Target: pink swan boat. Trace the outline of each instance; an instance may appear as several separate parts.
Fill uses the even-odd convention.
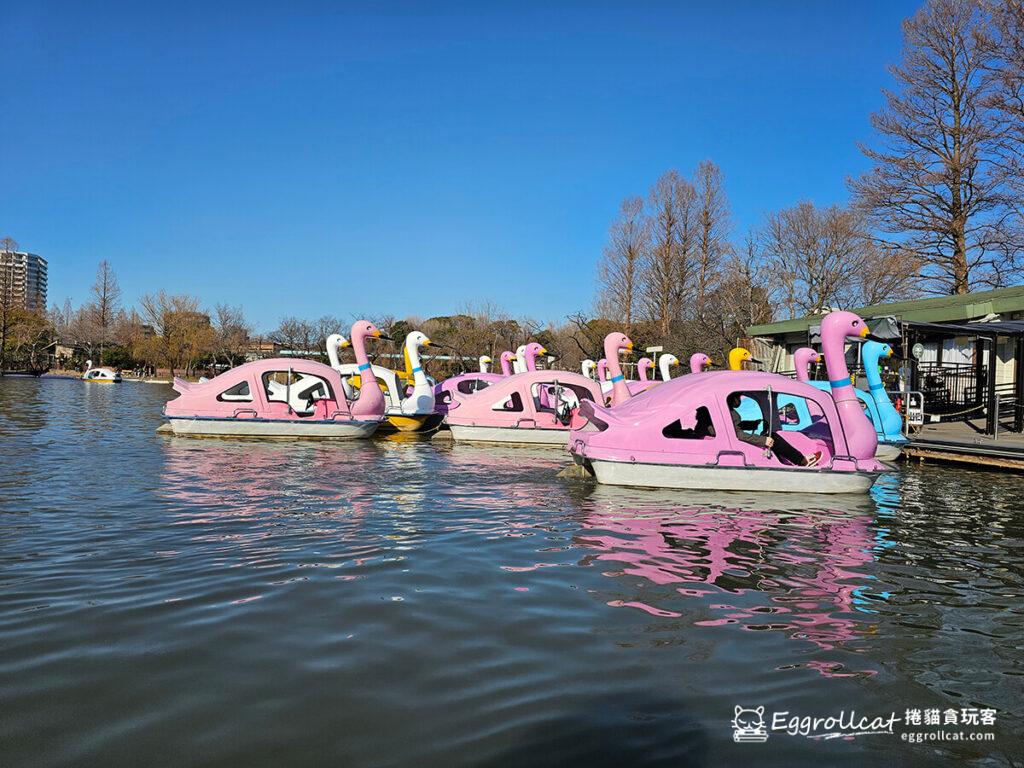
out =
[[[654,362],[649,357],[642,357],[637,362],[637,367],[638,379],[635,381],[627,381],[627,386],[631,395],[635,396],[657,385],[660,382],[648,378],[648,371],[654,368]]]
[[[861,409],[849,381],[843,352],[845,338],[867,336],[866,323],[852,312],[834,312],[822,319],[822,346],[833,389],[832,396],[805,383],[771,373],[720,371],[693,374],[667,382],[643,396],[609,409],[590,402],[582,402],[568,441],[574,460],[591,470],[600,483],[651,487],[827,493],[866,492],[885,466],[874,459],[876,440],[874,429]],[[805,430],[783,432],[785,441],[805,456],[821,452],[818,466],[801,466],[785,463],[774,453],[738,438],[727,399],[736,393],[759,404],[762,415],[777,424],[779,396],[805,402],[814,422]]]
[[[457,375],[438,383],[434,388],[436,413],[445,414],[449,413],[449,405],[456,397],[474,394],[512,375],[516,375],[513,371],[513,361],[517,360],[517,355],[509,351],[501,352],[500,359],[502,373],[476,371]],[[546,349],[537,342],[523,346],[523,364],[527,370],[536,370],[536,357],[540,354],[546,353]]]
[[[454,440],[532,445],[565,445],[573,416],[582,402],[601,401],[602,395],[598,383],[575,372],[544,370],[531,370],[502,380],[474,394],[455,393],[448,405],[446,420]]]
[[[681,364],[676,356],[669,353],[663,353],[658,360],[658,366],[662,381],[667,381],[672,378],[671,367]]]
[[[631,394],[624,377],[619,361],[619,354],[623,351],[627,353],[632,352],[634,345],[627,335],[618,331],[606,335],[604,342],[605,359],[611,385],[611,391],[610,405],[615,406],[623,404],[631,398]]]
[[[313,361],[289,358],[276,358],[244,364],[202,383],[190,383],[175,377],[173,387],[180,396],[164,405],[164,413],[175,435],[192,436],[229,436],[275,438],[363,438],[372,435],[384,419],[385,403],[382,392],[376,382],[363,388],[358,399],[353,401],[346,399],[340,374],[329,366]],[[381,336],[381,332],[368,321],[359,321],[352,326],[352,346],[361,371],[371,368],[365,349],[365,338]]]
[[[607,394],[611,392],[612,384],[608,379],[607,372],[607,358],[602,358],[597,361],[596,368],[596,372],[597,380],[603,393]]]
[[[702,373],[713,367],[713,362],[709,356],[703,353],[698,352],[690,356],[689,360],[690,372],[693,373]]]
[[[513,374],[511,365],[515,355],[510,351],[503,351],[500,356],[500,363],[503,377],[507,377]]]

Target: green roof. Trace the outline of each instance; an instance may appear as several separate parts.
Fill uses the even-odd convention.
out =
[[[855,308],[853,312],[865,318],[893,316],[902,321],[927,322],[956,322],[976,319],[991,314],[999,314],[1024,311],[1024,286],[1015,286],[983,292],[943,296]],[[808,315],[808,316],[765,324],[748,326],[746,334],[750,337],[775,336],[805,331],[811,326],[819,323],[823,315]]]

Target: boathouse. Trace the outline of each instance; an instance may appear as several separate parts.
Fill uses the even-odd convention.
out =
[[[890,393],[906,402],[910,392],[912,401],[921,404],[921,426],[910,434],[916,443],[933,439],[953,440],[992,448],[995,442],[1017,448],[1024,468],[1024,376],[1021,367],[1024,356],[1024,285],[959,295],[936,297],[862,307],[851,310],[866,319],[874,335],[887,339],[896,352],[883,375]],[[801,346],[816,346],[821,314],[747,327],[747,341],[771,372],[792,373],[794,351]],[[851,371],[859,372],[858,345],[852,345],[848,351]]]

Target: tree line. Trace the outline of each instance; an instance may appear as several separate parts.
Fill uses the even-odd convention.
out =
[[[957,294],[1020,282],[1024,230],[1024,0],[929,0],[903,24],[902,60],[890,69],[896,86],[883,92],[885,104],[870,118],[875,134],[861,146],[870,169],[848,181],[849,203],[824,207],[804,199],[769,215],[738,237],[722,169],[707,159],[685,174],[669,169],[643,194],[624,198],[613,221],[597,268],[597,294],[592,309],[550,324],[511,316],[493,305],[470,307],[448,317],[370,318],[399,338],[394,347],[375,346],[397,354],[406,330],[419,327],[444,345],[444,360],[434,360],[435,376],[459,372],[475,354],[497,355],[535,338],[561,356],[560,367],[575,368],[583,358],[600,358],[603,335],[614,328],[624,328],[640,346],[661,345],[683,358],[696,350],[717,354],[731,346],[750,324],[932,294]],[[275,330],[257,336],[240,308],[220,304],[207,312],[196,297],[159,292],[141,297],[136,308],[122,308],[120,290],[110,265],[102,261],[86,304],[51,309],[49,317],[8,306],[0,289],[0,371],[14,359],[37,365],[42,352],[55,340],[66,341],[92,359],[128,367],[140,365],[186,371],[235,364],[262,342],[323,358],[326,337],[350,324],[335,317],[283,318]]]
[[[871,166],[865,174],[847,180],[851,201],[843,206],[818,206],[808,199],[767,215],[761,223],[736,239],[722,170],[706,159],[688,177],[670,169],[655,181],[645,196],[626,197],[610,227],[607,244],[598,268],[597,316],[623,318],[628,333],[635,326],[648,338],[682,349],[717,349],[733,343],[746,326],[780,317],[793,317],[932,294],[958,294],[1021,282],[1024,224],[1021,207],[1024,190],[1024,1],[929,0],[903,26],[902,61],[890,70],[897,86],[884,92],[884,106],[870,118],[875,136],[860,147]]]

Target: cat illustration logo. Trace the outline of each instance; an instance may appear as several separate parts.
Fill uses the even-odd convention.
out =
[[[733,737],[735,743],[763,743],[767,741],[769,735],[764,722],[764,705],[756,708],[745,708],[737,705],[734,710],[734,717],[732,724],[734,732]]]

